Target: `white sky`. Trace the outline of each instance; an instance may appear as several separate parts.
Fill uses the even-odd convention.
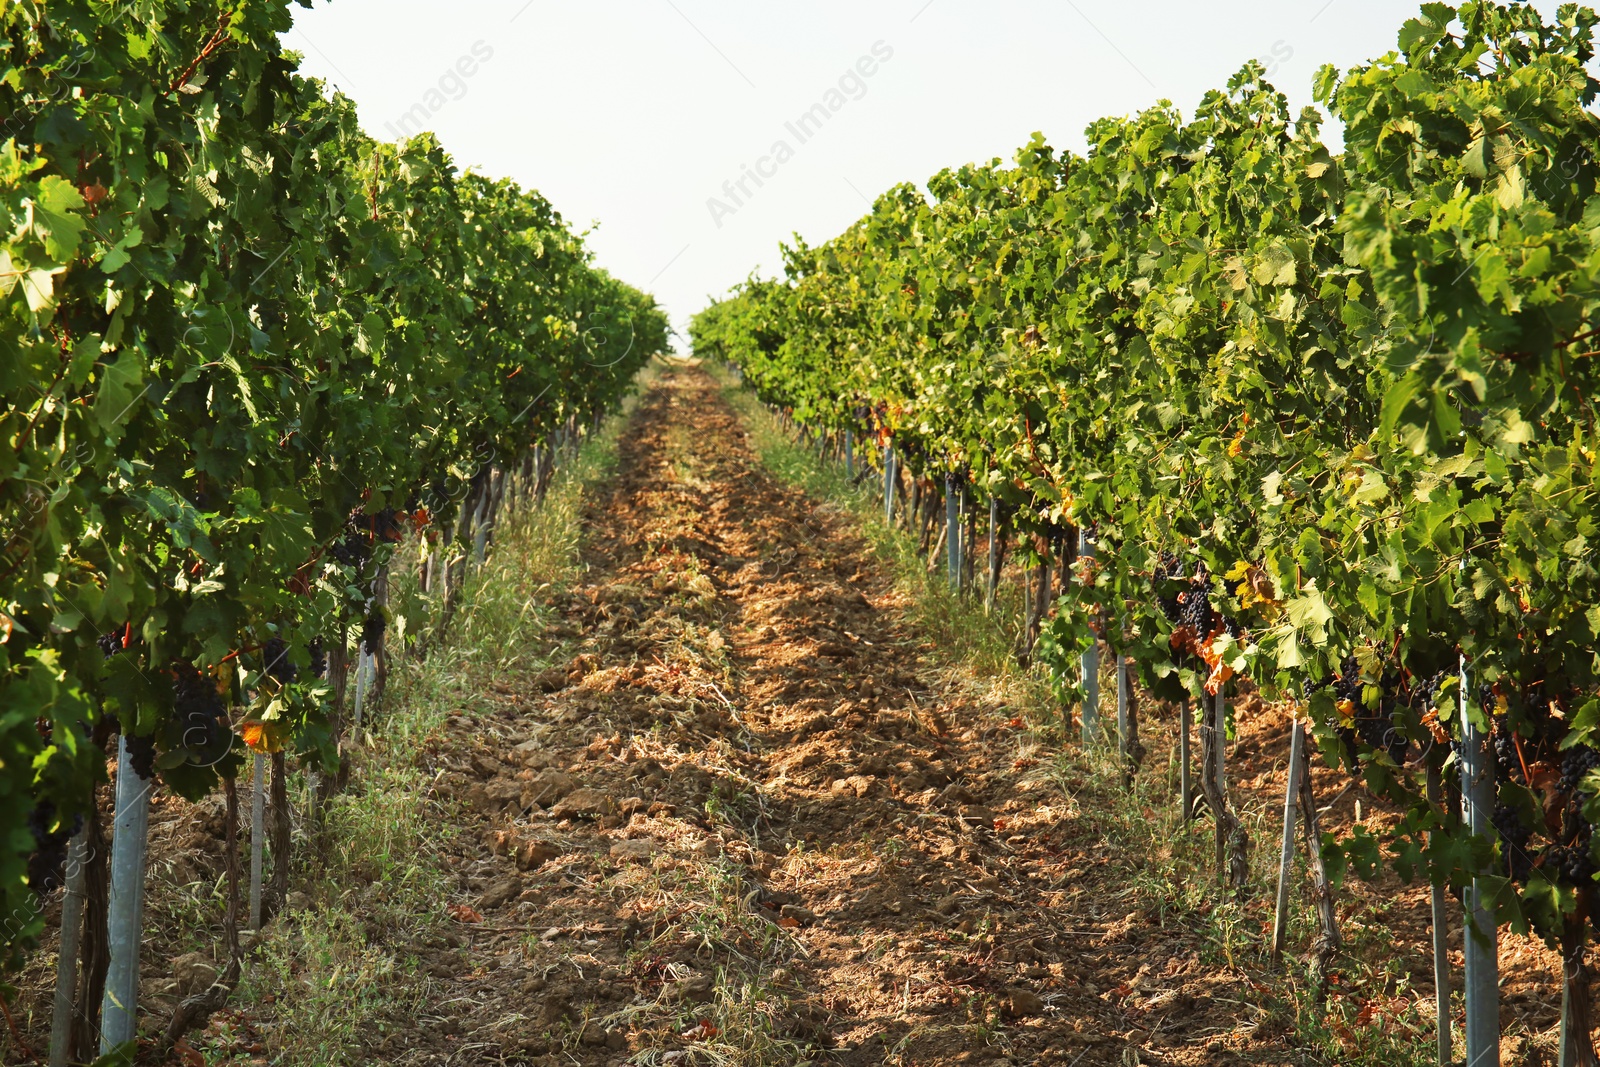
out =
[[[1094,117],[1132,112],[1167,97],[1189,115],[1205,90],[1220,87],[1245,60],[1261,57],[1296,107],[1310,103],[1310,78],[1325,61],[1345,68],[1393,49],[1397,29],[1420,5],[1404,0],[816,0],[783,4],[743,0],[316,0],[285,39],[305,56],[304,71],[332,82],[355,100],[368,133],[390,139],[402,116],[418,104],[458,164],[539,189],[579,230],[600,223],[590,240],[603,267],[658,296],[681,331],[692,314],[757,268],[770,275],[782,266],[777,244],[796,232],[815,243],[833,236],[869,210],[871,199],[898,181],[922,182],[942,168],[1010,155],[1038,129],[1057,147],[1082,148],[1082,130]],[[878,41],[893,53],[814,137],[804,144],[784,128],[825,96]],[[743,206],[716,220],[707,203],[738,179],[781,139],[795,152],[760,189],[747,179]],[[476,48],[486,58],[466,78],[452,70]]]

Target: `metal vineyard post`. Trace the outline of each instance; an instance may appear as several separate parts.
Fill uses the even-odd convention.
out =
[[[1082,728],[1083,740],[1087,743],[1100,740],[1101,734],[1099,720],[1099,661],[1097,641],[1091,631],[1089,645],[1082,653],[1080,664],[1083,689]],[[1085,525],[1078,528],[1078,557],[1087,563],[1095,558],[1093,539]]]
[[[1124,760],[1125,766],[1131,765],[1132,751],[1132,740],[1130,726],[1131,681],[1129,670],[1129,660],[1119,651],[1115,657],[1117,681],[1117,723],[1119,751]]]
[[[1179,746],[1179,777],[1180,795],[1184,822],[1192,821],[1193,815],[1191,772],[1192,758],[1191,743],[1192,723],[1191,700],[1186,696],[1180,701]]]
[[[989,505],[988,565],[985,594],[985,613],[993,613],[998,585],[999,576],[998,499],[991,495]]]
[[[895,484],[896,476],[895,468],[896,458],[892,445],[885,445],[884,450],[884,510],[885,522],[892,525],[894,513]]]
[[[1297,718],[1292,727],[1289,763],[1285,793],[1279,873],[1276,902],[1276,908],[1270,957],[1274,965],[1281,960],[1287,931],[1289,894],[1295,847],[1296,813],[1302,751],[1304,743],[1304,727]]]
[[[1447,891],[1443,882],[1435,880],[1431,886],[1430,898],[1437,1026],[1438,1061],[1441,1067],[1449,1067],[1452,1061],[1451,1010],[1451,989],[1447,918]],[[1435,751],[1430,751],[1427,758],[1426,783],[1426,796],[1430,805],[1438,808],[1442,819],[1444,798],[1441,780],[1440,758]],[[1430,836],[1430,844],[1436,847],[1442,843],[1443,829],[1436,829]]]
[[[264,856],[265,820],[265,756],[258,752],[253,759],[250,859],[249,915],[249,929],[259,932],[262,924],[262,891]]]
[[[1497,926],[1489,883],[1479,871],[1465,890],[1463,936],[1466,1015],[1466,1052],[1468,1067],[1499,1067],[1499,1031]],[[1460,690],[1462,793],[1469,832],[1492,839],[1494,833],[1491,818],[1495,795],[1493,762],[1485,749],[1485,737],[1468,711],[1469,675],[1465,656],[1461,657]]]
[[[108,932],[110,959],[101,1014],[101,1052],[102,1056],[133,1040],[136,1035],[140,952],[149,802],[152,783],[141,779],[133,768],[126,735],[120,737],[116,784],[116,805],[112,846]]]
[[[945,510],[948,574],[948,581],[952,591],[959,591],[961,582],[962,540],[960,525],[961,519],[960,499],[954,474],[947,474],[945,480]]]

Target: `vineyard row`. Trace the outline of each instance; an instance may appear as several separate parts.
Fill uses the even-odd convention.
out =
[[[41,895],[68,881],[52,1065],[128,1052],[136,1032],[146,808],[157,787],[194,800],[223,785],[233,837],[239,775],[255,774],[252,923],[284,900],[288,866],[283,780],[291,761],[317,776],[319,805],[345,780],[348,728],[383,688],[390,647],[421,655],[449,619],[470,560],[485,553],[498,515],[543,495],[558,458],[623,397],[646,360],[667,346],[667,320],[649,297],[609,276],[547,200],[510,182],[459,171],[430,134],[385,144],[362,133],[351,101],[297,72],[298,58],[279,42],[290,26],[290,2],[25,0],[0,7],[0,186],[8,219],[0,240],[0,902],[7,917],[0,952],[14,966],[41,932]],[[223,1003],[240,973],[241,871],[230,865],[229,964],[217,985],[184,1003],[166,1031],[167,1046]],[[402,539],[421,546],[421,580],[437,609],[425,620],[390,617],[388,565]],[[272,766],[274,879],[262,904],[262,795]],[[115,755],[115,813],[95,807]]]
[[[1158,700],[1202,708],[1202,789],[1218,825],[1218,867],[1235,884],[1247,871],[1216,744],[1230,693],[1249,684],[1283,711],[1297,745],[1362,778],[1402,816],[1382,833],[1361,828],[1316,850],[1331,879],[1386,867],[1433,883],[1442,1023],[1450,1018],[1443,936],[1447,890],[1460,892],[1469,922],[1465,973],[1467,1062],[1498,1063],[1496,928],[1531,929],[1563,952],[1568,996],[1562,1063],[1593,1063],[1585,950],[1598,910],[1593,825],[1600,816],[1600,586],[1595,485],[1600,289],[1600,120],[1591,109],[1594,11],[1569,4],[1549,23],[1528,5],[1430,3],[1400,28],[1396,50],[1350,71],[1320,70],[1313,95],[1345,128],[1341,153],[1323,143],[1317,108],[1295,115],[1253,62],[1184,118],[1170,103],[1089,126],[1086,153],[1054,150],[1038,135],[1011,162],[967,166],[885,192],[868,215],[830,242],[785,248],[785,277],[751,280],[694,321],[695,353],[734,366],[761,398],[805,428],[881,458],[890,515],[898,493],[928,538],[942,527],[953,582],[968,580],[960,551],[988,510],[991,589],[1007,543],[1033,575],[1022,652],[1045,664],[1091,740],[1098,734],[1098,650],[1115,656],[1121,747],[1131,775],[1138,737],[1126,696],[1131,682]],[[1286,866],[1293,847],[1297,779],[1291,774],[1283,839]],[[1324,966],[1338,939],[1328,907],[1316,956]],[[1440,1062],[1450,1062],[1450,1027],[1440,1025]]]

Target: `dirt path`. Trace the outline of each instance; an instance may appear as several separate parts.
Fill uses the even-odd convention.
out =
[[[1229,980],[1202,966],[1197,944],[1148,913],[1108,872],[1094,840],[1076,840],[1071,800],[1023,760],[1006,710],[976,706],[957,683],[930,669],[929,650],[903,620],[896,592],[847,522],[776,482],[758,465],[737,418],[702,371],[670,373],[644,400],[620,441],[619,478],[586,515],[588,579],[565,609],[582,654],[545,678],[524,742],[509,752],[493,739],[440,783],[483,814],[482,852],[459,860],[467,923],[433,966],[450,985],[431,1041],[397,1033],[385,1048],[399,1063],[452,1062],[846,1064],[1290,1062],[1211,1049],[1209,1035],[1234,1029],[1225,1004],[1206,995]]]

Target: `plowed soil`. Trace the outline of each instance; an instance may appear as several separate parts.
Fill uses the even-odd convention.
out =
[[[903,618],[901,598],[848,521],[771,478],[752,453],[738,419],[701,371],[669,375],[644,401],[621,440],[618,480],[588,511],[585,555],[591,573],[566,610],[588,638],[536,717],[546,723],[518,758],[485,750],[444,784],[483,811],[488,849],[466,877],[485,927],[457,963],[468,977],[454,997],[486,1002],[459,1021],[459,1063],[515,1061],[514,1047],[561,1062],[932,1064],[1002,1063],[1125,1064],[1132,1049],[1147,1063],[1289,1062],[1281,1045],[1266,1058],[1219,1042],[1242,1007],[1224,998],[1239,979],[1203,965],[1196,940],[1141,909],[1078,830],[1067,798],[1046,780],[1019,771],[1014,711],[975,705],[960,683],[929,667],[935,657]],[[440,1062],[397,1037],[385,1051],[402,1063]],[[502,966],[528,974],[513,1002],[502,1002]]]
[[[1198,938],[1134,899],[1098,840],[1083,837],[1068,796],[1020,760],[1014,711],[976,704],[903,618],[903,601],[848,521],[771,478],[752,453],[743,429],[706,374],[688,370],[668,377],[646,397],[620,442],[619,478],[587,512],[588,583],[575,590],[566,614],[587,638],[534,717],[542,725],[516,750],[492,745],[442,784],[484,814],[484,853],[466,862],[463,885],[482,920],[452,964],[467,975],[442,1000],[480,1007],[450,1020],[456,1063],[517,1062],[517,1051],[563,1063],[1069,1064],[1294,1062],[1275,1034],[1239,1041],[1254,1028],[1236,994],[1243,977],[1205,964]],[[441,1053],[396,1034],[381,1050],[401,1063],[441,1063]],[[509,997],[505,969],[527,976]]]

